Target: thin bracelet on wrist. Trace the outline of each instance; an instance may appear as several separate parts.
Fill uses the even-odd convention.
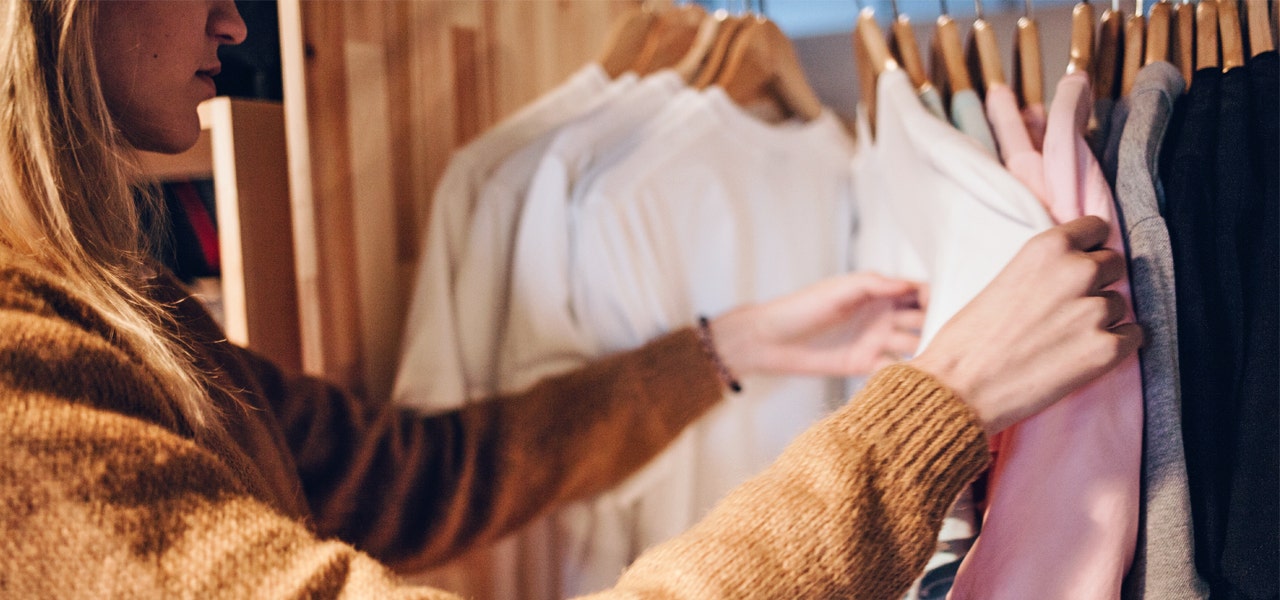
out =
[[[722,383],[734,393],[739,393],[742,389],[741,385],[725,364],[716,349],[707,317],[699,315],[697,333],[702,349],[713,364]]]

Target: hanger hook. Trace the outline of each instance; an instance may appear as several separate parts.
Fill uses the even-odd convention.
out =
[[[1032,4],[1031,0],[1024,0],[1024,17],[1031,18]]]
[[[758,12],[761,17],[766,17],[767,15],[765,0],[757,0],[758,7]]]
[[[939,0],[940,6],[940,14],[943,16],[949,16],[948,6],[947,5],[946,0]]]
[[[984,20],[984,12],[983,7],[982,0],[974,0],[976,16],[977,20]]]
[[[1144,12],[1144,4],[1143,0],[1136,0],[1135,16],[1139,16],[1139,17],[1143,16]]]
[[[899,11],[898,0],[891,0],[891,8],[893,13],[893,17],[896,21],[898,19],[900,14]]]

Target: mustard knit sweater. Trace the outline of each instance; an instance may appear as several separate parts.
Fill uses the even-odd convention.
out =
[[[203,370],[215,374],[230,393],[210,392],[226,423],[226,433],[193,435],[138,360],[96,313],[46,272],[0,264],[0,598],[450,598],[447,592],[401,586],[385,564],[413,570],[442,562],[474,545],[492,542],[559,503],[601,492],[641,466],[722,397],[716,377],[690,330],[677,331],[640,349],[543,382],[524,393],[437,416],[415,416],[382,403],[360,401],[316,380],[284,374],[265,361],[224,341],[211,319],[168,278],[157,279],[152,296],[170,305]],[[851,403],[796,440],[776,464],[732,493],[691,532],[646,552],[602,598],[898,598],[924,566],[950,501],[988,462],[986,439],[972,412],[937,381],[907,366],[882,370]]]

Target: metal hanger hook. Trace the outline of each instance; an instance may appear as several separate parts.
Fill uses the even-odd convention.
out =
[[[984,13],[982,0],[974,0],[976,16],[977,20],[984,20]]]

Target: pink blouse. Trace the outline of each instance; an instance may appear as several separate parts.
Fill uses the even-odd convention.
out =
[[[977,542],[960,567],[950,598],[1003,599],[1119,598],[1122,580],[1130,565],[1136,541],[1140,491],[1143,408],[1139,363],[1135,355],[1107,374],[1042,413],[1006,430],[994,441],[998,451],[990,479],[987,515]],[[1097,215],[1112,224],[1107,247],[1125,252],[1111,190],[1082,135],[1093,103],[1087,76],[1077,72],[1063,77],[1048,115],[1041,161],[1009,88],[997,85],[988,91],[987,109],[1008,169],[1038,195],[1058,223],[1086,215]],[[1129,300],[1127,278],[1112,287]],[[1133,319],[1131,307],[1125,320]]]

